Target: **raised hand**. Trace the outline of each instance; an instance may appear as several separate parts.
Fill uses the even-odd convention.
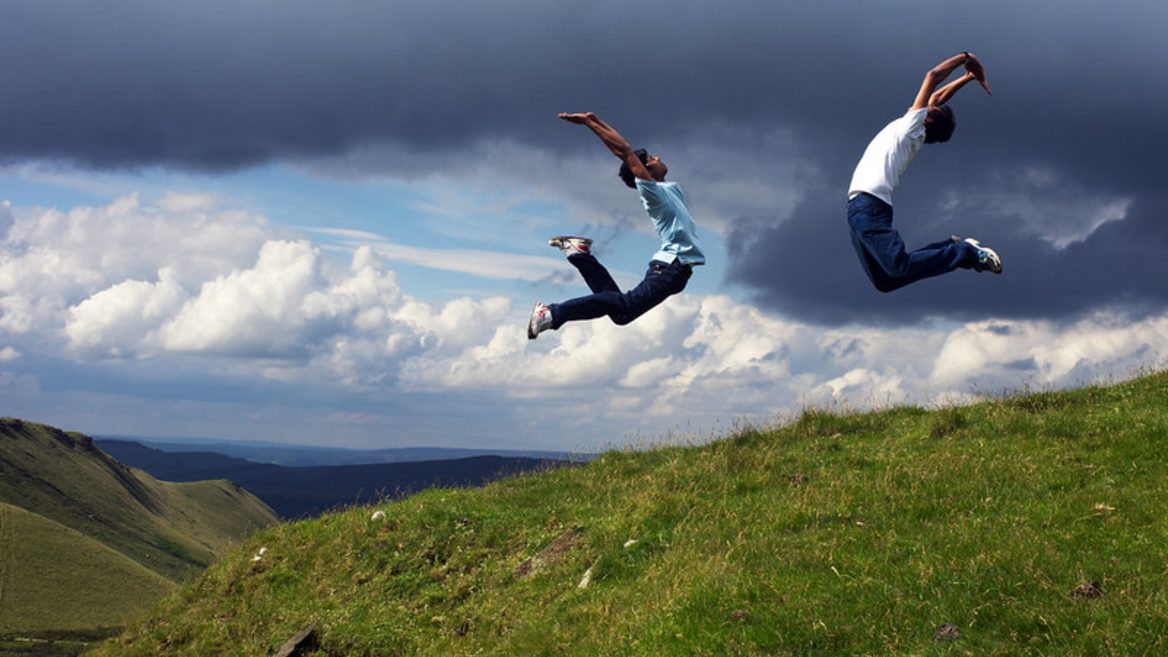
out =
[[[565,113],[563,112],[558,114],[558,117],[563,120],[576,124],[584,124],[589,120],[595,118],[595,114],[591,112],[575,113]]]
[[[984,68],[980,61],[972,53],[965,53],[967,56],[965,64],[965,69],[974,76],[974,77],[987,93],[992,96],[992,90],[987,80]]]

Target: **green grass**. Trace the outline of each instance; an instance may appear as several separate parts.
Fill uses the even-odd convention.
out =
[[[475,490],[437,490],[380,506],[387,519],[372,522],[368,507],[260,531],[245,545],[169,598],[127,634],[98,648],[96,655],[263,655],[310,622],[320,627],[318,657],[393,655],[1123,655],[1168,655],[1168,372],[1118,385],[1035,395],[932,411],[904,407],[859,415],[810,410],[789,427],[749,431],[703,447],[608,453],[586,466],[524,476]],[[516,567],[572,527],[581,534],[564,559],[524,579],[514,576]],[[1073,598],[1072,589],[1090,580],[1102,583],[1102,597]],[[955,623],[961,635],[952,643],[933,640],[942,623]],[[592,586],[577,588],[583,572],[592,567]]]
[[[12,506],[0,503],[0,555],[4,556],[0,569],[0,635],[20,634],[50,630],[83,630],[102,627],[122,626],[133,616],[174,589],[175,584],[100,543],[52,521]],[[45,591],[54,591],[56,595],[46,595]]]

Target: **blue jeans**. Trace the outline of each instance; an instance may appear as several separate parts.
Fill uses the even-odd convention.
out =
[[[622,292],[605,268],[590,254],[575,254],[568,257],[569,262],[579,270],[593,294],[550,305],[554,330],[569,321],[588,320],[607,316],[617,325],[628,324],[672,295],[679,293],[684,289],[692,273],[692,268],[675,259],[672,264],[654,260],[650,261],[644,280],[628,292]]]
[[[868,193],[862,193],[848,202],[848,221],[853,245],[865,271],[878,291],[889,292],[922,279],[939,275],[961,268],[974,268],[977,261],[977,249],[968,243],[949,239],[929,244],[908,254],[898,232],[892,227],[893,207]]]

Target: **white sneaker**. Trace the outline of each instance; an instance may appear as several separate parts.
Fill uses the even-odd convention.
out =
[[[974,267],[978,271],[990,271],[996,274],[1000,274],[1002,270],[1002,266],[1000,258],[997,253],[993,250],[980,244],[979,241],[973,238],[966,238],[964,241],[974,246],[977,250],[978,264]]]
[[[535,339],[539,333],[552,328],[552,314],[548,306],[537,302],[534,307],[528,323],[527,333],[528,339]]]
[[[592,244],[592,240],[588,238],[576,236],[556,236],[548,240],[550,246],[560,249],[562,253],[566,256],[577,254],[589,254]]]

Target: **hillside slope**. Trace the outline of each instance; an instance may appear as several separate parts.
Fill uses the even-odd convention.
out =
[[[176,587],[173,583],[109,547],[62,525],[21,509],[0,502],[0,601],[0,634],[35,632],[49,630],[86,630],[94,628],[120,626],[149,604],[160,599]]]
[[[272,511],[259,500],[237,486],[224,481],[184,483],[159,482],[144,472],[127,468],[99,450],[89,437],[11,418],[0,418],[0,501],[28,510],[93,538],[171,580],[179,581],[201,571],[218,555],[256,529],[278,521]]]
[[[909,407],[859,415],[809,411],[790,427],[741,434],[706,446],[604,454],[587,466],[519,477],[476,490],[431,491],[381,507],[386,518],[373,520],[369,507],[264,530],[167,601],[123,637],[99,647],[97,655],[267,655],[304,626],[316,626],[315,645],[298,654],[309,656],[436,655],[1155,655],[1168,653],[1168,450],[1168,374],[1162,373],[1114,386],[1024,396],[932,412]]]

